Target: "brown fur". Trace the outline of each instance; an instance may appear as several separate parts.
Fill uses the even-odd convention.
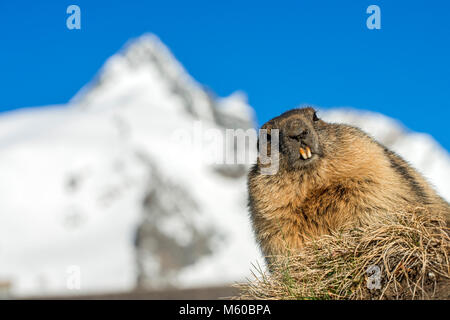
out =
[[[249,205],[256,238],[270,265],[270,255],[286,255],[289,251],[301,249],[305,240],[327,234],[346,226],[355,226],[363,222],[369,222],[377,213],[392,212],[412,206],[419,206],[450,216],[450,206],[433,189],[420,174],[399,156],[374,140],[359,129],[347,125],[327,123],[316,118],[314,108],[292,109],[262,126],[270,133],[272,129],[280,129],[280,158],[278,172],[273,175],[261,175],[261,164],[259,159],[248,175]],[[298,148],[305,145],[310,146],[315,157],[304,162],[298,155]],[[269,141],[267,146],[269,153],[271,145]]]

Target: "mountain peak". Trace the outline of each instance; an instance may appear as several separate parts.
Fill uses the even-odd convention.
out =
[[[137,38],[128,41],[119,52],[108,58],[93,80],[81,89],[70,102],[77,104],[93,104],[92,100],[98,91],[111,89],[112,84],[131,77],[139,77],[142,73],[146,73],[152,76],[159,76],[164,79],[171,78],[190,78],[182,66],[178,62],[167,47],[163,44],[157,36],[153,34],[145,34]],[[138,79],[138,83],[145,79]]]
[[[135,70],[139,70],[143,68],[155,67],[159,69],[160,73],[168,77],[174,78],[181,77],[189,78],[190,81],[194,81],[187,73],[183,67],[173,55],[170,51],[156,35],[149,33],[128,41],[118,53],[106,61],[104,66],[101,71],[101,77],[114,76],[121,76],[124,68],[130,71]]]
[[[225,118],[231,118],[231,122],[240,122],[239,126],[248,128],[253,126],[253,113],[251,108],[247,103],[245,95],[233,93],[230,97],[218,99],[208,90],[194,80],[173,55],[169,49],[154,34],[145,34],[139,38],[129,41],[119,52],[108,59],[103,66],[93,81],[80,90],[71,101],[72,104],[91,109],[111,108],[113,106],[120,106],[142,104],[151,106],[157,104],[161,105],[168,101],[176,100],[180,111],[185,111],[196,119],[210,121],[222,126]],[[227,114],[224,105],[233,105],[234,115]]]

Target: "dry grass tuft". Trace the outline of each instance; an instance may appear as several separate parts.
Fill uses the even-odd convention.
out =
[[[416,208],[402,213],[378,216],[360,227],[339,232],[307,243],[301,253],[287,257],[277,257],[278,262],[274,264],[272,273],[266,273],[259,267],[254,268],[254,280],[235,285],[241,293],[238,299],[449,299],[450,293],[449,253],[450,239],[445,219],[430,215],[424,208]],[[379,273],[379,289],[376,288],[377,269]]]

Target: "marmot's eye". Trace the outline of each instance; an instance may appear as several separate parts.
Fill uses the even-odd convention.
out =
[[[319,121],[319,117],[318,119],[316,112],[314,112],[313,117],[313,121]]]

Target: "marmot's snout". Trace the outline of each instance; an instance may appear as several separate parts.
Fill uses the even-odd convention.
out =
[[[277,130],[279,137],[279,151],[281,163],[279,164],[286,170],[296,170],[305,167],[320,158],[323,154],[320,139],[319,130],[325,123],[318,118],[316,112],[313,108],[304,108],[306,109],[297,110],[295,114],[284,114],[265,123],[261,128],[267,131],[267,139],[260,138],[262,142],[263,148],[267,148],[267,154],[271,155],[273,146],[272,145],[271,136],[275,133],[271,130]],[[258,152],[259,150],[259,141],[258,142]]]
[[[295,119],[286,124],[282,130],[280,130],[281,145],[280,149],[282,156],[287,156],[291,165],[295,167],[302,166],[316,159],[319,152],[319,138],[312,124],[300,118],[299,119]]]
[[[278,130],[279,136],[279,149],[281,161],[285,163],[284,168],[298,169],[307,165],[318,159],[322,153],[322,149],[320,143],[320,138],[317,129],[320,125],[320,121],[316,114],[315,110],[311,108],[306,108],[290,117],[279,117],[275,118],[263,125],[262,129],[267,129],[268,135],[268,148],[271,149],[270,135],[273,129]]]

